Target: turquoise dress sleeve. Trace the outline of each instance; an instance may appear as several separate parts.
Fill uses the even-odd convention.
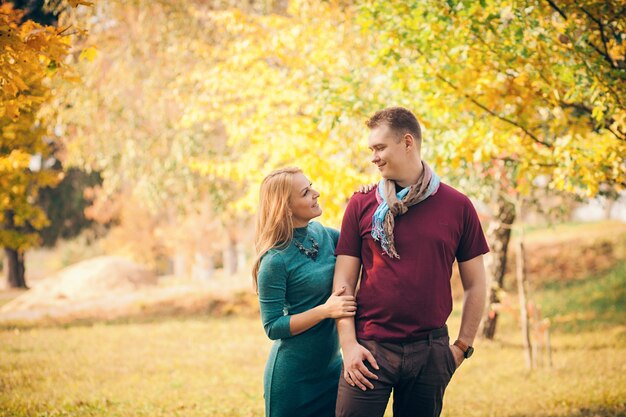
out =
[[[334,245],[333,247],[337,247],[335,246],[337,245],[340,233],[339,230],[329,227],[325,227],[326,230],[331,237],[333,241]]]
[[[284,309],[286,296],[287,280],[288,275],[286,269],[284,261],[278,253],[268,252],[261,261],[258,276],[258,287],[261,317],[264,328],[267,335],[271,340],[284,339],[292,336],[290,330],[290,316],[285,315]]]

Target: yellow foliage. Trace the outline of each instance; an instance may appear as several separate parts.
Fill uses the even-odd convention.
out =
[[[200,1],[111,1],[81,17],[99,51],[84,50],[80,67],[86,88],[66,91],[66,100],[79,105],[63,109],[71,162],[102,171],[108,192],[132,189],[138,199],[152,205],[159,214],[172,204],[183,210],[209,195],[222,221],[255,212],[259,182],[270,170],[287,165],[299,165],[322,193],[324,221],[337,226],[346,201],[359,184],[371,182],[376,176],[369,166],[363,121],[377,109],[395,104],[413,108],[424,127],[424,156],[446,180],[476,181],[482,192],[502,178],[506,192],[530,193],[536,177],[549,176],[552,187],[593,194],[602,181],[624,181],[624,146],[605,131],[607,122],[614,131],[624,131],[626,115],[607,91],[624,87],[603,85],[609,77],[592,80],[583,64],[598,68],[598,61],[579,59],[573,24],[585,25],[584,16],[573,15],[566,21],[539,2],[523,9],[502,1],[464,2],[456,9],[441,1],[368,0],[357,5],[344,2],[292,1],[282,13],[252,13],[242,7],[217,10]],[[509,174],[496,178],[493,168],[505,167]],[[116,25],[104,28],[93,22],[114,21]],[[609,44],[612,56],[621,53],[619,48]]]
[[[56,173],[48,169],[31,171],[30,165],[32,157],[36,155],[45,160],[51,153],[51,146],[44,141],[47,119],[41,108],[52,99],[51,77],[69,75],[69,69],[65,66],[64,61],[69,52],[69,40],[58,33],[55,27],[41,25],[30,20],[20,23],[23,13],[13,7],[11,3],[2,3],[0,7],[0,83],[3,87],[0,93],[0,149],[5,149],[0,155],[0,222],[4,223],[5,230],[0,234],[0,246],[23,250],[37,243],[37,233],[26,232],[29,228],[40,229],[49,223],[45,213],[34,204],[38,189],[47,186],[53,186],[61,180]]]
[[[95,3],[89,1],[81,0],[67,0],[71,7],[77,7],[80,5],[91,6]]]
[[[86,60],[92,62],[95,58],[97,53],[97,49],[96,48],[92,46],[93,47],[88,47],[82,50],[82,51],[79,57],[80,60]]]
[[[423,0],[395,1],[368,0],[360,9],[362,26],[375,41],[370,45],[377,53],[379,66],[399,80],[424,78],[424,82],[389,82],[397,96],[405,96],[414,109],[426,104],[425,117],[438,135],[436,144],[429,150],[440,172],[462,180],[468,177],[477,178],[476,193],[486,195],[499,179],[491,178],[489,172],[491,165],[503,163],[509,171],[504,188],[526,196],[532,191],[534,179],[544,176],[551,178],[551,187],[588,197],[597,194],[602,183],[616,190],[624,189],[626,143],[623,98],[626,94],[623,78],[626,47],[613,39],[626,36],[619,2],[586,0],[581,2],[560,1],[558,12],[551,2],[530,2],[524,8],[498,0],[473,2],[444,2]]]

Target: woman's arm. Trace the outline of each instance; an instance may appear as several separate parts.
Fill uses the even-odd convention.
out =
[[[285,298],[286,292],[287,274],[283,259],[279,254],[267,254],[261,262],[258,278],[259,298],[262,322],[267,336],[272,340],[288,338],[304,332],[327,318],[351,317],[355,315],[356,309],[356,303],[353,296],[343,296],[344,288],[333,293],[325,303],[299,314],[291,315],[284,315]]]
[[[353,317],[356,312],[356,303],[353,296],[342,296],[346,288],[342,288],[332,294],[324,304],[315,307],[302,313],[296,314],[291,316],[290,327],[292,337],[309,329],[325,319],[330,318]]]

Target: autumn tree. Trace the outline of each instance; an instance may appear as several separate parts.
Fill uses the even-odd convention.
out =
[[[26,287],[24,275],[24,251],[39,243],[38,231],[49,223],[44,211],[36,205],[38,189],[53,186],[61,180],[62,174],[47,163],[52,156],[53,144],[56,139],[49,131],[50,113],[43,111],[54,95],[51,86],[52,79],[69,75],[69,69],[63,61],[70,52],[69,39],[62,29],[23,19],[23,12],[14,8],[11,3],[3,3],[0,7],[0,82],[2,89],[0,96],[0,225],[0,244],[5,251],[7,281],[10,287]]]
[[[231,243],[249,228],[262,176],[281,165],[300,165],[322,192],[326,221],[337,226],[346,200],[357,185],[373,178],[363,140],[363,120],[375,110],[395,103],[415,109],[427,132],[425,156],[447,180],[494,205],[495,221],[489,234],[495,256],[491,269],[500,288],[511,225],[515,219],[511,202],[531,192],[538,178],[546,179],[547,188],[591,196],[602,187],[617,188],[624,184],[622,43],[617,41],[623,32],[615,3],[586,2],[583,11],[572,3],[520,2],[509,8],[503,1],[416,1],[318,2],[305,0],[289,2],[254,2],[247,4],[160,0],[156,2],[105,2],[82,16],[99,51],[94,61],[81,64],[87,88],[69,91],[63,116],[72,163],[103,171],[105,195],[130,192],[170,224],[188,209],[202,213],[198,204],[210,200],[212,218],[222,223]]]
[[[545,178],[549,189],[562,190],[588,197],[596,195],[601,188],[622,189],[626,183],[626,112],[623,101],[626,94],[625,29],[622,4],[618,1],[527,1],[509,2],[484,0],[479,2],[467,1],[367,1],[361,8],[363,30],[378,34],[377,49],[380,63],[392,73],[393,87],[398,94],[418,96],[413,105],[431,128],[433,160],[439,171],[493,205],[494,219],[488,231],[492,252],[489,268],[492,277],[491,306],[484,327],[486,337],[493,337],[498,313],[496,309],[503,284],[511,228],[516,219],[514,202],[529,194],[538,178]]]
[[[161,230],[171,230],[195,213],[206,213],[202,205],[209,204],[212,211],[206,220],[220,223],[209,230],[220,231],[220,236],[209,236],[222,242],[229,271],[235,271],[234,259],[240,259],[242,244],[249,244],[259,182],[264,174],[281,165],[300,165],[323,192],[326,217],[337,225],[346,196],[364,182],[366,161],[352,139],[353,125],[337,122],[341,115],[320,113],[312,98],[325,92],[324,85],[335,84],[334,73],[357,49],[367,65],[366,45],[356,42],[356,28],[340,24],[348,10],[335,4],[295,3],[285,10],[283,2],[269,2],[216,6],[206,1],[163,1],[130,3],[118,1],[99,3],[80,20],[90,32],[89,41],[99,45],[93,62],[82,62],[80,69],[86,88],[68,90],[64,101],[72,106],[61,106],[64,132],[68,138],[69,160],[72,164],[98,170],[103,174],[103,194],[110,196],[132,194],[134,199],[149,208],[153,216],[161,221]],[[180,250],[199,245],[188,245],[177,238]],[[375,98],[379,90],[361,92]],[[183,259],[175,248],[171,248],[174,258]],[[207,258],[205,253],[193,258]],[[361,94],[358,90],[345,94]],[[100,22],[110,22],[106,28]]]
[[[254,213],[261,179],[273,169],[287,165],[299,165],[320,191],[324,212],[323,221],[338,227],[346,200],[357,187],[372,178],[361,143],[362,120],[352,117],[356,112],[363,117],[384,103],[389,94],[385,85],[362,81],[376,76],[367,70],[371,59],[368,48],[350,17],[354,15],[354,6],[337,2],[298,1],[291,3],[285,14],[253,15],[234,11],[223,14],[221,18],[228,28],[227,47],[219,51],[219,58],[209,77],[205,77],[197,94],[191,99],[202,104],[188,107],[190,120],[220,120],[226,133],[228,150],[211,158],[197,158],[192,166],[210,180],[230,178],[239,184],[239,191],[230,202],[229,208],[244,213]],[[353,77],[346,73],[346,64],[361,68]],[[354,82],[348,85],[340,78],[344,74]],[[354,97],[359,97],[359,104],[353,105]],[[196,77],[204,75],[199,67]],[[332,106],[319,106],[331,102]],[[201,111],[208,106],[210,112]]]
[[[235,183],[227,178],[217,181],[207,181],[190,168],[193,158],[210,158],[226,149],[226,138],[219,123],[209,120],[194,120],[192,114],[212,111],[206,107],[198,109],[198,103],[194,96],[200,93],[202,78],[195,78],[201,67],[204,78],[211,77],[211,70],[215,64],[214,51],[222,46],[223,35],[215,6],[207,2],[162,0],[127,3],[122,1],[101,2],[77,18],[80,26],[86,28],[90,35],[84,46],[99,45],[92,61],[84,61],[78,67],[86,89],[66,89],[58,104],[61,109],[60,124],[67,138],[68,164],[102,172],[103,182],[97,201],[123,199],[140,205],[139,210],[154,230],[169,230],[161,242],[155,243],[155,256],[161,256],[163,247],[169,249],[174,259],[186,259],[188,248],[200,248],[201,254],[192,254],[191,258],[205,259],[214,255],[215,245],[203,246],[184,242],[185,238],[196,239],[195,234],[183,233],[178,224],[185,223],[187,214],[197,219],[195,212],[206,213],[204,205],[208,203],[216,211],[202,221],[212,223],[210,230],[220,230],[219,223],[234,219],[219,206],[224,198],[238,191]],[[126,248],[133,243],[139,246],[126,253],[137,254],[143,250],[141,245],[153,245],[137,239],[126,239]],[[120,227],[132,233],[133,225],[123,223],[136,215],[130,211],[122,214]],[[215,243],[225,240],[220,236],[203,236]],[[118,237],[125,234],[119,230],[114,233]],[[120,202],[119,206],[128,209],[128,205]],[[157,239],[158,233],[149,236]]]

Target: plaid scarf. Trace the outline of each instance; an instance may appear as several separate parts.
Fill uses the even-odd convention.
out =
[[[423,169],[417,183],[403,189],[396,193],[396,183],[392,180],[382,179],[378,184],[376,192],[376,197],[379,205],[373,217],[372,222],[373,222],[371,235],[377,241],[379,241],[385,254],[393,258],[401,258],[396,251],[394,243],[394,228],[395,222],[394,217],[399,216],[407,212],[409,207],[419,203],[437,192],[440,182],[440,178],[426,163],[422,161]]]

